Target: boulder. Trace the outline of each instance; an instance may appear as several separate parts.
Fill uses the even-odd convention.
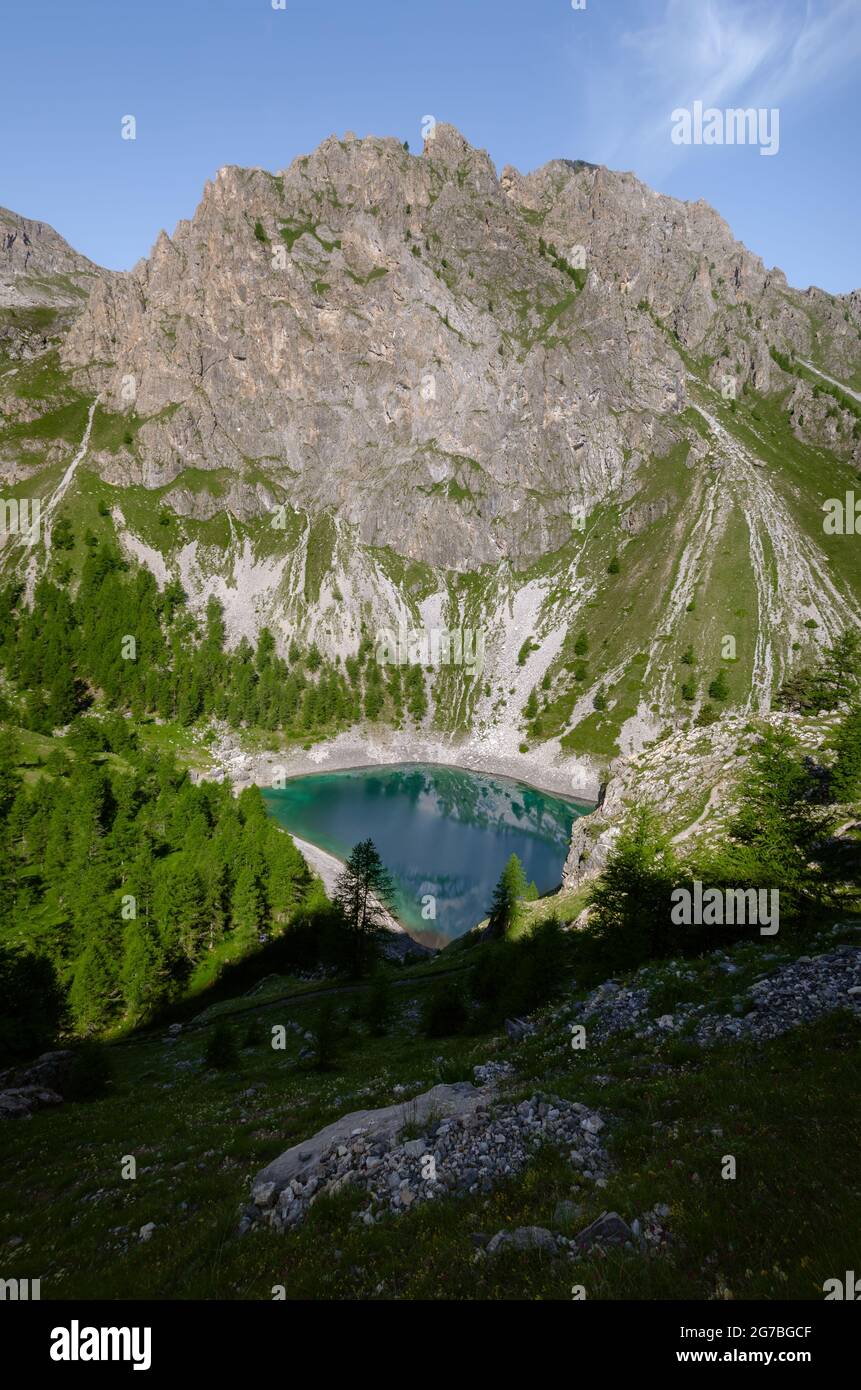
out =
[[[517,1042],[530,1035],[535,1032],[535,1026],[520,1018],[515,1018],[511,1019],[506,1019],[504,1023],[505,1032],[511,1040]]]
[[[0,1119],[10,1119],[27,1117],[37,1110],[49,1106],[62,1104],[64,1097],[49,1089],[37,1086],[24,1086],[26,1087],[13,1088],[0,1092]]]
[[[23,1066],[11,1068],[0,1073],[0,1091],[16,1088],[29,1087],[39,1087],[57,1092],[62,1096],[72,1063],[73,1053],[68,1049],[61,1049],[43,1053],[32,1062]]]
[[[323,1128],[310,1138],[292,1146],[257,1174],[252,1185],[253,1192],[265,1184],[273,1184],[278,1193],[296,1178],[303,1184],[318,1170],[323,1153],[339,1140],[346,1144],[358,1131],[369,1145],[393,1141],[408,1124],[422,1127],[432,1118],[469,1116],[488,1106],[487,1091],[478,1089],[467,1081],[452,1084],[440,1084],[411,1100],[374,1110],[351,1112]]]
[[[554,1255],[558,1252],[555,1237],[545,1228],[532,1226],[518,1228],[513,1231],[500,1231],[491,1238],[486,1247],[488,1254],[495,1254],[504,1249],[514,1249],[520,1251],[533,1251],[537,1250]]]
[[[635,1240],[634,1232],[616,1212],[604,1212],[575,1238],[578,1246],[583,1249],[587,1249],[594,1245],[622,1245]]]

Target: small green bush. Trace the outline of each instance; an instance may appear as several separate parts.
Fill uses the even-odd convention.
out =
[[[104,1094],[112,1078],[112,1068],[107,1049],[102,1045],[94,1041],[84,1042],[75,1052],[67,1081],[64,1088],[64,1094],[67,1099],[78,1101],[94,1099]]]
[[[463,1032],[469,1017],[469,1011],[460,986],[452,981],[441,981],[433,988],[424,1001],[421,1019],[422,1031],[429,1037],[442,1037]]]
[[[205,1061],[208,1068],[219,1070],[227,1070],[237,1067],[239,1060],[239,1056],[235,1037],[232,1029],[226,1022],[220,1021],[215,1026],[209,1038],[205,1053]]]

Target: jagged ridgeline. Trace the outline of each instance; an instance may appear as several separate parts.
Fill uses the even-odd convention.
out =
[[[855,523],[861,443],[861,296],[795,290],[741,245],[713,209],[656,195],[631,175],[560,159],[529,175],[495,167],[451,127],[438,125],[419,156],[392,139],[330,139],[280,173],[225,167],[207,187],[199,208],[129,273],[108,273],[79,256],[49,227],[0,211],[0,462],[3,503],[4,650],[18,640],[29,693],[23,721],[39,733],[99,692],[134,711],[193,721],[203,713],[311,737],[366,720],[470,734],[501,755],[547,748],[599,767],[681,721],[708,721],[723,707],[766,709],[776,691],[858,621],[861,547]],[[379,662],[380,633],[482,634],[482,663]],[[139,645],[136,671],[121,644],[131,635]]]

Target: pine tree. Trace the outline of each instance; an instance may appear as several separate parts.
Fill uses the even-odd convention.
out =
[[[335,886],[333,901],[339,905],[352,936],[354,973],[359,976],[368,968],[374,945],[385,929],[384,908],[392,903],[394,892],[394,884],[371,839],[367,839],[354,847]]]
[[[69,996],[69,1003],[77,1030],[84,1034],[91,1034],[105,1027],[112,1014],[117,995],[117,983],[114,964],[104,946],[97,938],[93,936],[78,962],[74,973]]]
[[[601,877],[590,891],[589,934],[599,947],[606,967],[612,970],[632,968],[651,958],[664,955],[671,937],[671,894],[677,870],[669,838],[661,828],[657,814],[650,806],[642,805],[634,809],[620,832]]]
[[[0,820],[7,815],[20,785],[20,779],[17,769],[18,748],[16,739],[10,731],[3,729],[0,733]]]
[[[178,963],[180,958],[191,965],[197,957],[205,926],[203,885],[197,869],[182,855],[178,855],[160,868],[156,879],[155,896],[155,911],[163,945],[170,960]]]
[[[832,801],[847,803],[861,799],[861,705],[856,705],[843,719],[837,730],[833,745],[837,755],[831,771],[830,785]]]
[[[55,1040],[64,1011],[63,995],[54,968],[46,958],[28,953],[18,953],[0,947],[0,1059],[4,1060],[19,1056],[27,1056],[48,1048]]]
[[[768,728],[750,759],[740,789],[737,813],[727,828],[736,850],[737,875],[752,886],[758,883],[803,896],[818,896],[817,876],[811,865],[818,842],[821,838],[827,813],[814,799],[816,789],[793,737],[785,731]]]
[[[847,629],[828,651],[817,679],[817,700],[820,708],[831,710],[842,702],[856,699],[861,683],[861,633],[855,629]]]
[[[129,1018],[136,1023],[145,1018],[159,1002],[163,992],[163,976],[164,960],[158,935],[151,923],[139,918],[130,922],[125,930],[123,958],[120,973],[120,985]]]
[[[237,877],[232,898],[232,921],[235,934],[243,950],[251,950],[259,944],[261,932],[266,919],[266,902],[261,880],[254,867],[246,864],[241,868]]]
[[[512,854],[502,872],[495,888],[489,912],[488,930],[491,935],[498,939],[504,938],[516,924],[520,913],[520,902],[526,898],[527,886],[525,875],[520,861],[516,854]]]

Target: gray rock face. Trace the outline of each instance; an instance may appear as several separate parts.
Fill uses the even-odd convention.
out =
[[[55,1092],[41,1086],[26,1086],[0,1091],[0,1119],[15,1119],[29,1117],[34,1111],[46,1107],[62,1104],[63,1097]]]
[[[25,217],[0,207],[0,307],[81,307],[97,277],[110,278],[110,273],[102,270],[76,251],[49,225]]]
[[[447,1117],[470,1115],[480,1108],[487,1108],[488,1096],[467,1082],[440,1084],[407,1104],[401,1103],[375,1110],[356,1111],[344,1116],[302,1143],[293,1146],[259,1173],[254,1181],[254,1190],[267,1184],[274,1184],[279,1191],[295,1179],[306,1181],[319,1165],[322,1154],[333,1145],[338,1146],[359,1133],[368,1144],[389,1141],[408,1124],[420,1126],[432,1115]]]
[[[140,434],[142,460],[114,459],[125,480],[162,487],[187,468],[226,469],[238,480],[254,460],[271,485],[242,493],[241,509],[265,515],[287,487],[291,503],[315,512],[332,507],[368,543],[438,566],[466,569],[501,558],[528,559],[558,547],[570,536],[570,503],[594,504],[625,477],[625,451],[660,447],[663,415],[684,409],[683,364],[648,317],[635,313],[598,268],[581,288],[539,252],[538,237],[500,186],[491,162],[450,127],[441,126],[421,157],[410,157],[395,139],[328,140],[280,174],[224,167],[208,186],[194,218],[158,240],[149,259],[128,275],[100,282],[63,350],[66,364],[84,369],[111,409],[127,409],[122,383],[135,380],[135,411],[149,419]],[[199,491],[171,494],[182,512],[207,505]],[[407,510],[389,505],[408,477],[413,505]]]
[[[604,1122],[582,1104],[537,1096],[516,1106],[495,1101],[492,1092],[478,1092],[466,1082],[454,1086],[439,1086],[407,1103],[346,1116],[301,1145],[297,1145],[259,1174],[252,1187],[252,1202],[245,1210],[239,1229],[244,1232],[261,1221],[282,1232],[300,1223],[317,1197],[355,1187],[363,1196],[355,1217],[369,1226],[384,1216],[403,1214],[415,1204],[457,1194],[489,1192],[495,1183],[521,1171],[542,1143],[568,1149],[570,1162],[589,1180],[601,1181],[609,1162],[597,1135]],[[404,1125],[425,1129],[421,1137],[403,1140]]]
[[[486,1247],[487,1254],[492,1255],[507,1249],[522,1251],[538,1251],[555,1256],[558,1252],[556,1240],[550,1231],[540,1227],[519,1227],[510,1232],[500,1231],[492,1237]]]
[[[72,1059],[72,1051],[61,1049],[42,1054],[33,1062],[21,1068],[11,1068],[0,1073],[0,1118],[24,1118],[38,1109],[63,1103],[63,1090],[68,1077]]]
[[[129,409],[123,383],[134,382],[136,413],[145,417],[138,456],[101,460],[112,480],[164,486],[190,467],[231,472],[230,505],[237,516],[266,514],[283,496],[314,513],[330,507],[368,543],[438,566],[465,569],[500,559],[528,560],[558,547],[569,538],[571,505],[592,506],[629,481],[637,456],[664,452],[671,441],[664,422],[687,406],[684,363],[655,319],[672,328],[682,346],[713,355],[716,383],[728,368],[766,390],[775,367],[754,325],[766,317],[787,350],[811,351],[810,306],[739,243],[711,207],[660,197],[631,175],[559,160],[525,177],[508,168],[499,180],[490,159],[442,124],[421,157],[412,157],[393,139],[329,140],[279,174],[225,166],[206,187],[199,209],[128,275],[102,278],[63,350],[66,364],[83,369],[111,409]],[[820,295],[815,310],[826,320],[837,373],[858,364],[858,308]],[[167,496],[177,511],[205,517],[213,495],[180,487]],[[565,272],[579,247],[585,256],[582,287]],[[409,512],[389,504],[407,477],[413,501]],[[242,483],[251,463],[270,480]]]
[[[603,1246],[624,1244],[635,1240],[635,1234],[631,1227],[615,1212],[605,1212],[575,1237],[575,1244],[584,1250],[596,1245]]]
[[[480,677],[452,666],[435,685],[427,727],[474,736],[474,750],[515,764],[526,734],[548,761],[579,759],[567,785],[581,789],[599,776],[590,725],[600,690],[623,755],[686,715],[676,679],[685,619],[696,597],[712,650],[725,621],[720,557],[749,529],[739,588],[749,588],[754,663],[732,700],[762,709],[789,671],[855,619],[854,579],[836,569],[806,522],[823,500],[812,477],[796,511],[794,475],[772,479],[782,466],[759,429],[730,430],[719,394],[725,379],[774,393],[787,429],[861,467],[854,416],[778,366],[771,349],[813,363],[823,377],[850,383],[861,369],[861,297],[796,291],[742,246],[713,209],[660,196],[628,174],[559,159],[528,175],[495,166],[450,126],[439,125],[419,157],[393,139],[330,139],[280,173],[226,167],[206,186],[199,208],[129,273],[95,272],[49,229],[5,214],[6,279],[20,302],[58,304],[51,330],[0,316],[0,356],[45,356],[36,384],[13,369],[0,374],[0,413],[17,428],[0,430],[0,477],[16,484],[76,459],[69,441],[19,429],[72,403],[81,422],[99,394],[94,426],[78,460],[117,489],[112,519],[119,547],[165,582],[181,582],[195,613],[217,596],[231,644],[268,626],[283,652],[293,637],[342,659],[354,653],[364,632],[471,628],[488,639]],[[656,601],[643,623],[621,624],[581,677],[570,652],[578,634],[622,595],[605,579],[608,546],[620,549],[624,611],[648,591]],[[532,690],[544,691],[560,727],[526,728],[524,710]],[[165,528],[148,527],[136,485],[154,491],[174,520]],[[660,556],[639,574],[636,564],[660,531]],[[271,528],[280,507],[285,530]]]

